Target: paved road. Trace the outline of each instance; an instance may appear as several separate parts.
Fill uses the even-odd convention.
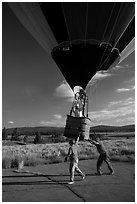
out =
[[[112,164],[115,170],[115,174],[111,176],[107,174],[108,170],[105,163],[101,166],[104,173],[102,176],[97,176],[94,174],[96,170],[96,160],[85,160],[79,162],[79,166],[86,175],[86,179],[82,181],[78,175],[75,176],[75,182],[72,186],[67,184],[69,179],[68,169],[69,163],[54,164],[50,165],[31,167],[25,167],[24,169],[27,173],[22,172],[18,173],[14,172],[13,169],[9,169],[3,170],[2,201],[5,202],[135,202],[135,185],[134,180],[135,175],[134,168],[135,168],[134,164],[124,163],[117,162]]]

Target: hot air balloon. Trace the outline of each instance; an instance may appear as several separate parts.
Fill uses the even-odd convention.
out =
[[[68,137],[72,137],[80,133],[84,138],[88,138],[90,127],[90,120],[88,117],[88,98],[86,93],[86,89],[89,82],[98,71],[107,70],[121,62],[126,57],[134,51],[135,25],[135,2],[43,2],[39,3],[25,2],[9,2],[8,4],[16,15],[27,29],[46,51],[50,54],[73,91],[77,85],[81,87],[75,95],[74,102],[79,97],[80,102],[84,101],[84,107],[82,115],[76,117],[71,115],[72,111],[67,116],[66,126],[64,135]]]

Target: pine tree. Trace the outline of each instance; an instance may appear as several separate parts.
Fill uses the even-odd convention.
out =
[[[2,140],[6,140],[7,138],[7,132],[5,126],[2,131]]]
[[[13,131],[11,140],[14,141],[19,141],[20,140],[19,135],[19,133],[16,127]]]
[[[23,139],[23,140],[26,144],[28,141],[28,136],[26,134]]]
[[[41,144],[42,143],[42,139],[41,135],[39,131],[37,131],[35,135],[36,135],[34,139],[34,144]]]

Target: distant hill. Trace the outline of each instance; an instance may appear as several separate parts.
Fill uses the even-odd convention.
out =
[[[18,127],[17,129],[20,135],[33,135],[38,131],[43,135],[63,135],[64,129],[64,127],[45,127],[41,126],[39,127]],[[111,126],[102,125],[98,126],[95,126],[90,128],[90,132],[94,131],[97,132],[135,132],[135,125],[119,126]],[[9,128],[7,129],[6,129],[8,134],[12,134],[14,129],[16,128]]]
[[[64,130],[64,128],[62,127],[46,127],[40,126],[42,127],[18,127],[17,130],[20,135],[35,135],[35,134],[37,131],[41,133],[43,135],[58,135],[63,134]],[[8,128],[7,131],[8,134],[12,134],[15,128]]]
[[[101,126],[97,126],[91,127],[90,131],[93,132],[91,131],[100,132],[135,132],[135,125],[120,126],[113,126],[99,125]]]

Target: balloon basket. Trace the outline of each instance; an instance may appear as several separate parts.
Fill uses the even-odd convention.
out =
[[[86,117],[75,117],[68,115],[67,114],[66,124],[65,128],[64,135],[65,136],[68,138],[72,138],[76,139],[80,134],[80,140],[89,139],[90,125],[91,121],[90,118]]]

